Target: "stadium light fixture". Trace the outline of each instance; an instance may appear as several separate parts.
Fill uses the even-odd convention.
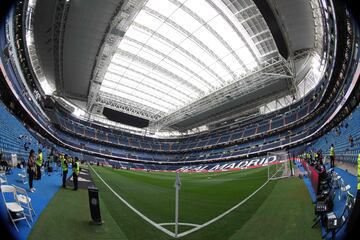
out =
[[[40,81],[41,88],[42,88],[46,96],[47,95],[52,95],[54,91],[54,90],[50,85],[46,79],[43,79],[43,81]]]
[[[85,115],[85,111],[82,110],[82,109],[75,107],[75,109],[72,114],[77,117],[84,116]]]

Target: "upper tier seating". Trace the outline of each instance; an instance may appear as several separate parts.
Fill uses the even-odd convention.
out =
[[[295,122],[299,120],[310,113],[315,105],[315,101],[302,108],[296,109],[286,113],[273,119],[267,119],[267,118],[259,123],[242,128],[234,128],[230,130],[194,137],[189,137],[176,140],[172,139],[162,140],[147,138],[131,134],[127,134],[121,133],[107,129],[103,129],[95,124],[90,124],[80,120],[75,120],[71,117],[65,117],[63,113],[58,113],[57,118],[62,130],[96,141],[107,142],[118,145],[127,146],[135,148],[159,151],[176,151],[196,149],[210,146],[227,144],[230,142],[257,135],[261,135]]]

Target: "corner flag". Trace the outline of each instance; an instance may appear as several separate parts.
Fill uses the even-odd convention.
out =
[[[175,190],[176,195],[175,198],[175,238],[177,238],[178,234],[178,227],[179,209],[179,191],[181,187],[181,183],[180,179],[179,172],[176,172]]]
[[[179,172],[176,172],[176,176],[175,187],[177,187],[179,190],[181,186],[180,175],[179,177]]]

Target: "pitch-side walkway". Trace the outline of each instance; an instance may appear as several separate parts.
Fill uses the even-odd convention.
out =
[[[0,196],[0,217],[2,218],[2,222],[6,224],[5,228],[9,229],[14,237],[16,237],[16,239],[23,240],[27,239],[31,231],[31,229],[36,223],[37,220],[42,211],[44,210],[52,198],[62,185],[62,180],[60,171],[50,173],[50,175],[42,174],[41,180],[34,180],[33,184],[36,189],[34,193],[30,193],[28,183],[24,184],[18,174],[23,172],[23,169],[13,168],[12,174],[6,176],[8,182],[5,184],[11,185],[15,185],[25,189],[28,191],[28,195],[31,199],[32,205],[37,215],[33,217],[33,222],[28,219],[31,226],[30,229],[25,221],[21,221],[16,224],[19,229],[18,233],[15,228],[8,217],[8,216],[2,196]],[[73,173],[69,170],[68,177]]]

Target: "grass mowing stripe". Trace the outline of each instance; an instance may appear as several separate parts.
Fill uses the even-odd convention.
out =
[[[313,216],[313,206],[307,190],[302,180],[295,178],[286,179],[278,180],[274,189],[267,199],[263,203],[249,220],[244,224],[242,228],[233,235],[229,240],[244,239],[248,239],[259,240],[266,236],[266,239],[277,239],[281,240],[292,239],[321,239],[321,232],[320,228],[315,229],[311,228]],[[255,227],[257,231],[253,231]]]
[[[171,232],[165,228],[156,223],[144,215],[139,211],[136,209],[131,205],[124,199],[113,190],[101,177],[91,166],[90,167],[92,170],[97,176],[108,188],[115,196],[119,199],[128,207],[138,215],[146,221],[152,225],[156,228],[171,236],[174,236],[173,232]]]
[[[206,239],[227,240],[237,231],[248,221],[267,198],[271,193],[276,183],[271,181],[250,200],[244,203],[243,205],[215,223],[207,227],[188,235],[181,238],[183,240],[202,240]],[[257,227],[252,230],[257,232]],[[241,239],[247,239],[245,238],[238,238]]]
[[[180,234],[177,236],[182,237],[207,226],[222,218],[243,204],[253,196],[265,186],[268,182],[267,180],[266,182],[257,189],[252,193],[240,202],[234,206],[219,215],[212,219],[211,219],[203,224]],[[92,167],[91,168],[94,172],[107,187],[126,205],[132,210],[146,221],[155,227],[162,231],[171,236],[175,236],[167,230],[144,215],[132,206],[124,199],[117,194],[102,178]]]
[[[99,188],[101,194],[105,201],[109,201],[108,204],[114,206],[111,213],[116,220],[118,218],[119,224],[124,231],[126,231],[127,237],[130,239],[172,239],[174,238],[165,235],[152,227],[151,225],[147,224],[123,204],[119,200],[114,197],[112,193],[107,190],[105,185],[94,175],[94,180]],[[98,167],[96,170],[103,173],[102,175],[104,179],[108,180],[110,179],[114,181],[111,186],[115,186],[123,180],[129,180],[121,177],[122,174],[116,171],[109,169]],[[223,188],[213,190],[217,193],[217,199],[221,199],[223,197],[219,191],[222,190],[224,191],[229,189]],[[239,186],[247,186],[252,185],[252,182],[245,182]],[[174,183],[173,180],[170,183],[171,192],[174,193],[174,189],[173,187]],[[196,217],[197,213],[195,210],[189,213],[192,217]],[[144,196],[147,202],[154,200],[150,197]],[[249,217],[246,213],[239,218],[242,219]],[[141,226],[141,231],[137,231],[135,230],[137,226]],[[196,209],[198,210],[207,211],[212,209],[206,208],[202,209]],[[218,226],[218,222],[210,227],[213,228]],[[180,219],[181,222],[187,222],[198,223],[193,221],[184,221]],[[222,239],[220,238],[212,238],[211,235],[209,239]],[[232,189],[236,191],[237,184]],[[186,238],[194,234],[199,235],[194,233],[185,237]],[[199,238],[195,237],[194,239],[206,239],[204,238]],[[151,194],[156,196],[156,191]],[[136,189],[132,190],[140,194]],[[219,205],[214,205],[214,207],[219,207]],[[223,219],[218,221],[223,223]],[[129,182],[122,183],[127,185]],[[126,175],[130,174],[126,171]],[[202,228],[199,232],[203,232]],[[188,176],[194,176],[193,174]],[[232,213],[228,214],[232,216]],[[232,225],[236,227],[236,224]],[[214,236],[214,233],[210,234]]]
[[[229,209],[225,212],[214,218],[203,224],[202,225],[183,233],[179,234],[179,237],[185,236],[191,233],[207,226],[222,218],[236,209],[247,201],[251,198],[266,185],[269,181],[269,180],[256,190],[250,195],[239,203],[233,207]]]
[[[198,174],[187,174],[181,175],[182,187],[180,194],[180,221],[202,224],[217,216],[237,204],[252,193],[266,181],[267,173],[265,169],[260,172],[256,171],[255,177],[249,178],[247,175],[243,180],[240,176],[240,180],[224,182],[221,184],[214,184],[213,182],[197,183]],[[115,171],[111,169],[97,167],[96,170],[100,173],[102,177],[116,192],[121,194],[127,201],[146,216],[156,222],[174,222],[174,211],[175,193],[174,186],[175,174],[172,172],[172,177],[167,182],[163,179],[157,179],[158,172],[153,178],[151,173],[142,173],[136,172],[135,177],[128,171]],[[192,180],[195,175],[196,179]],[[197,173],[203,175],[203,173]]]
[[[292,179],[284,179],[276,181],[271,181],[248,201],[215,223],[181,238],[183,240],[195,240],[214,239],[219,240],[252,239],[275,239],[320,239],[320,230],[318,236],[307,232],[312,231],[309,227],[312,221],[313,209],[312,204],[308,202],[308,194],[302,181],[297,182]],[[95,226],[88,224],[90,218],[86,191],[78,192],[60,190],[52,200],[40,217],[29,239],[54,239],[104,239],[137,240],[141,239],[152,240],[173,240],[173,238],[156,229],[141,218],[132,211],[109,191],[106,186],[96,175],[92,173],[94,181],[99,189],[99,194],[101,203],[101,213],[105,223],[101,226]],[[142,196],[141,192],[136,191],[150,188],[149,190],[167,188],[174,196],[174,180],[172,175],[164,176],[169,181],[159,180],[161,186],[155,186],[156,180],[151,180],[151,184],[140,181],[135,181],[129,176],[132,172],[121,173],[100,167],[96,169],[102,173],[101,177],[111,180],[114,185],[110,184],[115,189],[116,185],[121,185],[118,189],[120,194],[125,185],[130,184],[130,189],[138,195]],[[220,206],[210,202],[200,203],[204,209],[194,208],[192,212],[182,214],[195,217],[190,221],[185,221],[180,218],[180,222],[199,223],[192,220],[201,212],[209,211]],[[153,197],[159,193],[155,191],[151,194],[143,195],[144,202],[155,202],[152,211],[157,214],[162,214],[161,208],[164,202],[155,203],[159,198]],[[230,201],[238,195],[228,195],[232,192],[224,188],[214,187],[218,195],[216,199],[220,200],[224,197]],[[185,174],[187,188],[190,188],[192,177],[196,183],[200,180],[208,177],[203,174]],[[235,181],[231,185],[226,180],[223,186],[232,186],[236,189],[240,183],[240,190],[243,185],[254,185],[253,181],[259,181],[256,177],[249,181]],[[151,178],[151,173],[141,173],[136,179],[146,179]],[[189,230],[189,226],[180,226],[180,233]],[[199,185],[214,186],[214,183],[205,183]],[[229,178],[234,178],[235,174],[228,174]],[[171,231],[174,226],[165,226]],[[262,171],[254,173],[257,177]],[[186,191],[182,188],[182,197]],[[179,211],[186,209],[184,205]],[[174,222],[172,217],[168,222]],[[168,221],[158,221],[163,224]],[[251,176],[251,172],[245,175]],[[288,217],[290,211],[292,217]],[[205,191],[204,197],[208,196]]]
[[[93,173],[93,179],[95,183],[99,190],[99,193],[102,198],[107,206],[112,207],[110,213],[114,219],[116,219],[118,225],[123,231],[129,240],[137,240],[141,239],[152,240],[169,240],[174,238],[167,235],[155,228],[149,224],[136,214],[123,203],[119,199],[115,198],[113,193],[109,191],[104,183]]]
[[[44,240],[48,239],[55,240],[61,240],[65,239],[80,240],[87,239],[100,240],[104,239],[111,240],[128,240],[128,239],[118,225],[117,220],[114,220],[110,214],[111,206],[107,205],[100,197],[101,214],[104,221],[104,225],[94,225],[90,223],[90,215],[88,199],[88,194],[86,190],[80,189],[76,192],[68,189],[60,189],[49,203],[47,208],[42,213],[31,232],[28,239],[31,240]]]
[[[267,170],[263,168],[260,172],[257,168],[256,171],[252,170],[247,170],[250,172],[254,172],[253,177],[247,176],[243,178],[239,177],[239,179],[243,181],[239,186],[238,179],[230,181],[222,185],[221,188],[214,188],[214,184],[210,183],[205,184],[201,183],[201,189],[196,189],[196,194],[200,194],[201,199],[199,202],[195,201],[192,194],[189,194],[192,196],[190,204],[195,205],[202,205],[194,211],[183,211],[184,207],[180,207],[180,216],[184,215],[188,215],[189,219],[180,218],[181,222],[202,223],[193,219],[197,217],[196,212],[206,212],[207,214],[206,218],[203,217],[203,227],[218,220],[234,210],[242,204],[248,199],[253,196],[254,191],[259,190],[259,187],[263,187],[267,174]],[[158,181],[161,186],[166,181],[162,178],[160,181],[155,177],[160,174],[157,172],[154,177],[151,173],[142,172],[144,173],[138,172],[133,176],[130,171],[116,171],[106,168],[97,167],[96,170],[100,172],[103,179],[110,184],[114,191],[119,185],[124,184],[128,187],[131,185],[131,189],[134,190],[132,183],[127,181],[135,176],[136,187],[142,189],[145,185],[147,189]],[[155,212],[161,220],[155,222],[172,222],[173,218],[174,209],[173,205],[170,210],[171,212],[171,216],[170,221],[166,221],[160,211]],[[174,194],[173,182],[174,178],[170,178],[171,182],[166,184],[170,189],[171,196],[175,195]],[[150,201],[145,195],[145,203],[137,205],[142,207],[154,204],[154,201]],[[199,173],[195,175],[193,174],[185,174],[182,176],[182,180],[194,176],[205,175],[207,174]],[[191,187],[187,188],[183,186],[183,191],[181,192],[181,196],[192,191],[188,191]],[[132,192],[142,196],[136,200],[138,200],[144,196],[144,192],[137,190]],[[150,189],[152,195],[160,195],[156,190]],[[241,193],[241,199],[237,198],[235,193]],[[138,182],[141,178],[143,181],[139,187]],[[249,175],[238,171],[239,175]],[[219,195],[220,190],[221,192],[230,194]],[[125,201],[129,202],[127,197],[121,192],[121,193],[127,200]],[[206,197],[210,197],[214,201],[209,201]],[[152,183],[150,185],[146,184],[148,180]],[[205,192],[201,193],[202,189],[207,189]],[[189,181],[194,185],[195,180]],[[231,174],[232,179],[236,174]],[[212,190],[212,194],[206,194]],[[165,175],[169,176],[171,174],[167,173]],[[231,199],[231,201],[226,201],[226,199]],[[226,195],[230,195],[230,197],[225,197]],[[209,215],[212,210],[213,213]],[[230,182],[232,185],[228,185]],[[239,200],[242,202],[239,204]],[[214,206],[216,208],[214,212]]]

